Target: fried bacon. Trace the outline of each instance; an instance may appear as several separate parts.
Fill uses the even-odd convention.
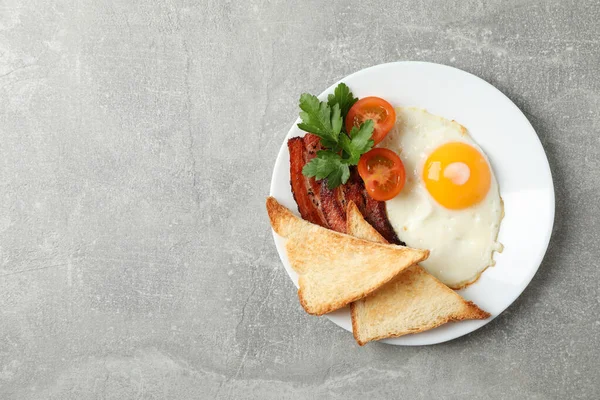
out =
[[[339,232],[346,233],[346,206],[348,201],[353,201],[365,218],[389,243],[405,245],[398,238],[388,219],[384,202],[374,200],[366,193],[363,182],[355,168],[351,168],[351,175],[347,183],[334,189],[329,189],[326,180],[317,181],[313,178],[307,178],[302,173],[302,169],[306,163],[313,159],[321,148],[319,136],[307,133],[303,138],[297,137],[288,140],[288,147],[290,155],[290,181],[292,192],[302,218],[311,222]]]
[[[306,155],[305,157],[306,163],[310,162],[316,155],[317,151],[321,150],[320,139],[319,137],[313,134],[307,133],[303,138],[304,145],[306,149]],[[312,195],[313,201],[318,209],[320,207],[320,197],[321,183],[316,181],[314,177],[312,178],[308,178],[309,185],[312,190],[313,196]],[[326,218],[323,216],[324,220]]]
[[[385,202],[372,199],[367,193],[366,190],[363,190],[365,202],[365,212],[363,215],[366,221],[370,223],[389,243],[404,245],[406,244],[404,242],[400,241],[396,233],[392,227],[387,217]]]
[[[346,212],[345,201],[343,197],[343,193],[341,185],[334,189],[328,189],[327,180],[325,179],[321,181],[321,189],[320,193],[321,197],[321,206],[324,215],[330,228],[331,229],[339,232],[346,233]]]
[[[318,205],[318,200],[315,204],[314,198],[315,194],[307,177],[302,174],[302,169],[306,163],[306,159],[308,154],[303,139],[299,137],[288,139],[288,147],[290,158],[290,182],[294,198],[298,206],[298,209],[302,218],[308,221],[329,228]]]
[[[346,205],[348,201],[353,201],[363,215],[365,215],[366,209],[365,211],[364,185],[362,180],[360,177],[356,168],[352,166],[350,178],[347,183],[342,186],[346,203],[344,205],[344,210],[346,210]]]

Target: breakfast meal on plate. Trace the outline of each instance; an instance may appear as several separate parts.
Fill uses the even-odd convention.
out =
[[[361,346],[370,341],[426,331],[451,321],[487,318],[491,315],[463,298],[454,291],[474,283],[487,268],[494,265],[493,253],[503,251],[497,237],[503,214],[503,205],[497,182],[488,159],[462,125],[416,108],[394,107],[384,99],[372,96],[356,99],[346,84],[340,83],[324,102],[306,92],[300,96],[300,129],[306,132],[305,136],[288,139],[290,160],[290,188],[302,220],[269,196],[267,208],[274,231],[286,239],[286,252],[292,268],[298,273],[299,297],[303,307],[309,314],[322,315],[350,304],[354,337]]]

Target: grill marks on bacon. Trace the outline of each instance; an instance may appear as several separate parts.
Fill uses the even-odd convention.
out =
[[[346,206],[348,201],[353,201],[368,222],[390,243],[405,245],[399,239],[388,220],[384,202],[374,200],[366,193],[363,182],[355,168],[351,167],[351,174],[347,183],[332,190],[328,188],[326,180],[317,181],[313,178],[307,178],[302,173],[302,169],[306,163],[313,159],[321,148],[319,136],[308,133],[303,138],[297,137],[288,140],[288,147],[290,155],[290,172],[292,192],[302,218],[311,222],[339,232],[346,233]]]

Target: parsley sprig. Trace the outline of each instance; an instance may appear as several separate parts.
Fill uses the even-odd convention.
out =
[[[370,150],[375,145],[371,137],[373,132],[374,124],[372,120],[367,120],[359,128],[353,127],[350,133],[345,131],[343,122],[349,110],[358,99],[354,97],[347,85],[340,83],[328,98],[327,102],[320,101],[316,96],[305,93],[301,95],[299,104],[301,109],[300,116],[302,122],[298,124],[299,128],[307,132],[312,133],[320,137],[323,150],[318,151],[316,157],[303,167],[304,176],[314,177],[318,180],[327,178],[328,187],[332,189],[347,182],[350,176],[350,166],[357,165],[361,155]]]

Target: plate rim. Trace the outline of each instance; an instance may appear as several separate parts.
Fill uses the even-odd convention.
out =
[[[547,198],[549,211],[549,224],[538,253],[535,258],[536,265],[522,281],[522,287],[518,287],[518,294],[499,311],[486,320],[474,321],[470,322],[480,322],[474,328],[454,336],[430,341],[426,343],[408,343],[394,342],[395,338],[390,338],[378,341],[382,343],[401,346],[422,346],[439,344],[454,340],[477,331],[491,322],[516,302],[530,284],[541,265],[547,252],[554,229],[555,217],[555,190],[552,172],[547,154],[535,129],[523,112],[507,95],[493,85],[482,78],[461,69],[443,64],[423,61],[410,61],[397,61],[379,64],[364,68],[354,72],[340,79],[321,92],[317,97],[322,100],[340,83],[356,76],[373,70],[403,65],[409,65],[439,68],[449,70],[455,73],[463,74],[469,78],[475,80],[498,94],[504,103],[513,109],[514,114],[519,116],[532,132],[538,149],[544,157],[545,163],[544,167],[548,181],[547,189],[550,194]],[[271,176],[271,180],[269,188],[269,196],[274,196],[276,176],[282,155],[287,147],[287,142],[300,120],[298,116],[284,137],[283,142],[278,151]],[[278,236],[272,228],[271,230],[280,260],[288,277],[297,288],[296,283],[285,267],[285,263],[277,242]],[[336,325],[347,331],[347,329],[336,322],[329,315],[325,314],[328,319]],[[499,189],[502,197],[502,188]],[[468,323],[468,320],[461,323]],[[415,336],[420,334],[410,335]]]

